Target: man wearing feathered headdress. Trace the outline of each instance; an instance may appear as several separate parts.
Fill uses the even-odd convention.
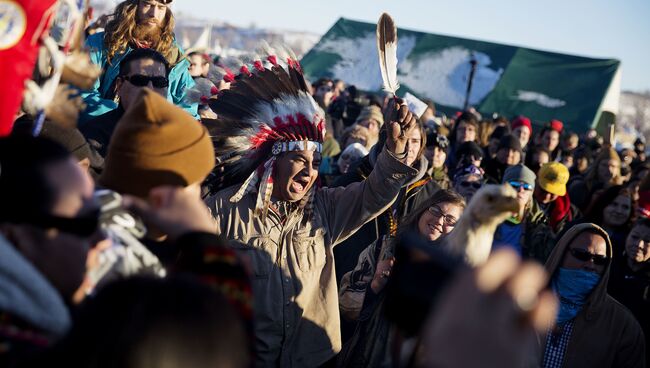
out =
[[[216,220],[218,232],[229,239],[229,244],[249,258],[253,279],[257,366],[314,367],[327,363],[341,348],[337,287],[333,259],[333,248],[391,205],[403,184],[418,173],[405,163],[408,150],[406,137],[416,126],[416,119],[405,106],[396,107],[395,116],[387,125],[387,140],[373,171],[365,181],[338,188],[318,188],[316,184],[325,128],[325,114],[309,94],[300,66],[295,59],[288,58],[286,68],[272,55],[266,68],[260,59],[250,68],[243,64],[240,76],[226,75],[233,82],[230,90],[223,91],[210,104],[220,119],[208,124],[215,139],[217,159],[215,194],[206,201]]]
[[[116,7],[111,19],[107,24],[104,32],[95,33],[86,40],[86,47],[90,50],[91,61],[100,66],[104,71],[91,90],[82,94],[87,107],[85,111],[80,117],[80,124],[84,123],[90,119],[108,112],[116,108],[117,104],[114,100],[116,93],[116,83],[122,59],[134,49],[147,48],[156,50],[166,58],[171,67],[168,78],[167,95],[168,100],[191,114],[198,119],[197,104],[188,102],[185,97],[188,89],[195,85],[189,73],[189,61],[185,58],[184,53],[176,41],[173,31],[175,22],[169,5],[173,0],[125,0]],[[137,81],[128,81],[128,83],[137,83]]]

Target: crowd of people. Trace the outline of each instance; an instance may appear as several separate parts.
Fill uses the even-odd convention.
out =
[[[197,51],[187,53],[176,43],[171,0],[124,0],[101,25],[89,25],[84,49],[102,72],[91,88],[80,91],[83,104],[77,123],[65,126],[47,116],[38,135],[33,134],[39,119],[23,109],[17,114],[12,133],[0,140],[0,366],[133,367],[628,367],[643,368],[650,358],[650,250],[650,166],[643,137],[618,152],[608,132],[571,132],[569,121],[534,121],[524,116],[484,116],[472,109],[445,118],[430,100],[424,113],[416,114],[398,97],[363,92],[339,79],[306,80],[298,60],[286,49],[267,47],[264,56],[240,62]]]

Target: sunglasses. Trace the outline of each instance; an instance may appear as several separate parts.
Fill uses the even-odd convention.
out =
[[[88,237],[94,234],[99,228],[99,216],[100,212],[97,208],[89,213],[74,218],[70,218],[48,215],[35,216],[22,222],[26,223],[45,229],[53,228],[63,232],[83,237]]]
[[[154,88],[167,88],[169,84],[168,78],[164,77],[157,76],[151,77],[153,76],[137,75],[132,75],[130,76],[123,76],[124,80],[128,81],[135,86],[142,87],[146,86],[151,82]]]
[[[436,205],[429,207],[428,210],[434,217],[443,218],[443,221],[446,226],[448,226],[452,227],[456,225],[457,219],[453,216],[449,215],[445,215],[440,208]]]
[[[509,185],[513,187],[514,189],[518,190],[521,188],[522,188],[527,191],[531,191],[533,190],[533,186],[531,184],[515,181],[508,181]]]
[[[569,250],[572,256],[577,259],[581,261],[586,262],[592,260],[595,265],[601,265],[601,266],[606,264],[608,260],[606,256],[595,254],[593,254],[586,250],[581,248],[570,248]]]
[[[479,181],[471,181],[473,182],[466,181],[462,181],[461,183],[460,181],[460,186],[467,188],[471,186],[472,188],[476,189],[480,189],[482,185],[483,184]]]

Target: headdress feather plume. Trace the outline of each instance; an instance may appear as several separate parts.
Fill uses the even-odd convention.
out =
[[[391,16],[384,12],[380,18],[377,25],[377,44],[380,68],[383,84],[383,90],[395,95],[400,86],[397,79],[397,28]]]
[[[209,105],[218,116],[216,120],[203,120],[212,137],[217,157],[217,165],[207,184],[213,193],[232,185],[240,185],[230,200],[237,203],[244,196],[257,190],[256,213],[265,218],[268,211],[273,185],[273,172],[276,155],[295,148],[288,147],[303,147],[298,149],[319,149],[325,133],[325,114],[311,96],[298,61],[293,53],[277,47],[271,53],[243,61],[230,62],[223,66],[237,73],[232,79],[231,88],[220,91],[216,98],[210,99]],[[312,214],[313,187],[299,206],[305,211],[306,219]]]

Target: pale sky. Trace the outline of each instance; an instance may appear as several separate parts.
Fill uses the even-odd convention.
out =
[[[382,12],[387,10],[400,28],[494,42],[590,57],[615,58],[622,61],[622,90],[644,91],[650,88],[650,0],[547,0],[543,1],[513,0],[405,0],[398,1],[374,0],[355,0],[301,1],[279,0],[269,1],[175,0],[173,10],[204,19],[212,19],[242,26],[254,24],[258,27],[306,31],[323,34],[341,17],[375,23]]]

